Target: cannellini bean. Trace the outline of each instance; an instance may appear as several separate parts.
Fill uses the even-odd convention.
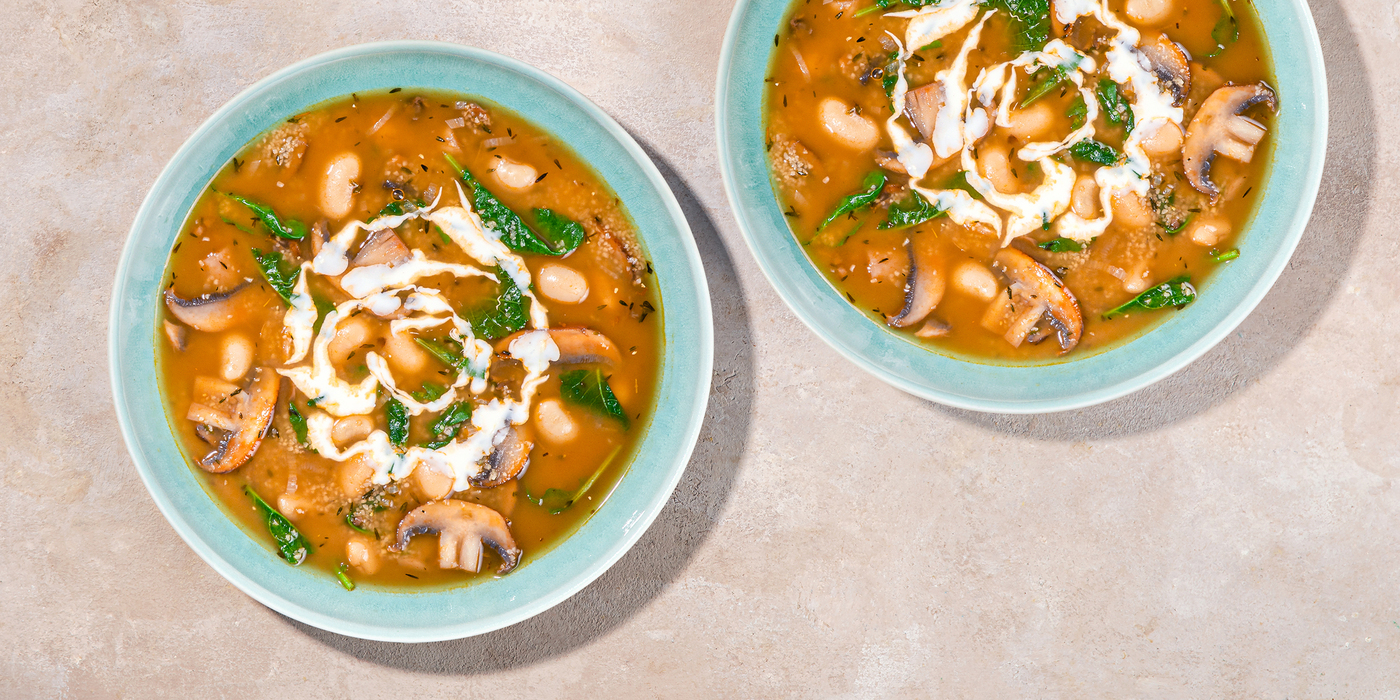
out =
[[[327,346],[328,353],[332,363],[337,366],[343,365],[352,353],[368,342],[371,336],[371,331],[369,323],[363,316],[358,316],[345,321],[339,325],[333,338]]]
[[[1081,174],[1076,180],[1071,193],[1071,211],[1081,218],[1088,219],[1096,218],[1098,207],[1098,185],[1093,175]]]
[[[370,416],[362,415],[358,416],[349,416],[337,420],[332,429],[332,438],[335,443],[342,446],[352,444],[369,436],[375,430],[375,422]]]
[[[1011,172],[1011,166],[1008,154],[1004,148],[996,147],[988,147],[980,150],[980,166],[985,176],[1000,193],[1015,193],[1018,189],[1017,180]]]
[[[1168,20],[1172,15],[1175,9],[1175,3],[1171,0],[1127,0],[1125,7],[1126,14],[1137,23],[1152,25],[1160,24]]]
[[[579,272],[568,266],[556,263],[546,263],[540,268],[537,278],[537,285],[541,294],[550,299],[562,303],[576,304],[586,300],[589,288],[587,279]]]
[[[335,157],[328,166],[323,177],[321,195],[321,209],[328,218],[337,219],[347,216],[352,210],[355,192],[355,181],[360,175],[361,165],[358,156],[350,152],[346,152]]]
[[[954,288],[968,295],[984,300],[990,300],[997,294],[998,288],[997,282],[992,273],[986,266],[973,261],[964,261],[953,270],[952,281]]]
[[[494,169],[494,176],[502,184],[508,188],[515,190],[522,190],[527,189],[535,184],[538,174],[535,168],[527,164],[517,162],[507,158],[499,158],[496,163]]]
[[[370,481],[374,473],[374,467],[368,458],[361,454],[351,459],[341,463],[337,469],[337,481],[344,494],[351,498],[359,498],[370,486]]]
[[[407,333],[391,333],[387,334],[384,354],[388,362],[396,372],[404,374],[417,374],[425,369],[430,358],[427,352]]]
[[[1207,247],[1218,245],[1231,233],[1231,227],[1229,221],[1213,216],[1195,218],[1187,227],[1187,234],[1191,241],[1199,245]]]
[[[854,150],[865,151],[874,148],[879,140],[879,131],[875,123],[869,118],[859,114],[852,114],[850,106],[838,98],[828,97],[821,101],[818,107],[820,122],[824,129],[840,143]]]
[[[1048,102],[1040,101],[1024,109],[1010,111],[1008,115],[1009,126],[1005,128],[1007,132],[1023,141],[1030,141],[1038,139],[1046,134],[1052,127],[1056,117],[1053,109]]]
[[[560,444],[573,440],[579,433],[579,427],[558,399],[546,399],[536,404],[535,415],[535,423],[543,437],[550,442]]]
[[[1137,294],[1147,289],[1150,285],[1151,276],[1145,261],[1126,271],[1123,281],[1123,287],[1128,293]]]
[[[231,333],[224,337],[222,347],[222,362],[220,373],[223,379],[230,382],[236,381],[244,377],[251,367],[254,357],[255,349],[251,340],[241,333]]]
[[[1144,138],[1141,144],[1148,156],[1154,158],[1181,157],[1184,136],[1180,128],[1172,122],[1163,122],[1151,135]]]
[[[365,536],[356,534],[347,541],[346,548],[346,560],[350,565],[367,574],[374,574],[379,568],[380,563],[378,554],[375,550],[373,543]]]
[[[294,521],[298,520],[310,510],[310,506],[301,499],[290,494],[283,494],[277,498],[277,508],[280,513],[289,519]]]
[[[1131,227],[1144,227],[1153,223],[1154,219],[1153,212],[1145,200],[1134,192],[1124,192],[1114,197],[1112,201],[1113,211],[1115,219],[1122,224]]]
[[[427,500],[435,500],[443,498],[451,494],[454,481],[453,476],[445,474],[423,463],[412,472],[421,493]]]

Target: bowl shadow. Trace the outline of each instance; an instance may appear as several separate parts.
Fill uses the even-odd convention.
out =
[[[331,633],[285,617],[286,624],[316,641],[364,661],[408,671],[449,675],[472,675],[531,666],[587,644],[613,630],[649,604],[679,575],[719,520],[735,483],[740,461],[750,439],[753,402],[754,361],[751,322],[733,261],[699,198],[673,167],[648,144],[637,138],[672,189],[691,228],[705,268],[714,319],[714,369],[704,423],[686,471],[665,507],[637,544],[599,578],[562,603],[530,619],[493,632],[466,639],[420,644],[371,641]]]
[[[981,413],[929,403],[932,407],[957,420],[1005,434],[1051,441],[1075,441],[1111,438],[1160,430],[1217,406],[1271,372],[1315,325],[1335,296],[1355,256],[1373,198],[1377,140],[1373,100],[1359,42],[1338,0],[1311,0],[1327,69],[1329,128],[1326,160],[1316,203],[1309,225],[1283,274],[1253,313],[1221,343],[1179,372],[1141,391],[1093,407],[1051,414],[1006,415]]]

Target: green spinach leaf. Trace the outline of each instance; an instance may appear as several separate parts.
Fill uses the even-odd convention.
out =
[[[1100,165],[1109,166],[1116,164],[1119,160],[1119,153],[1112,147],[1092,139],[1084,139],[1074,144],[1069,150],[1070,154],[1076,159],[1096,163]]]
[[[626,429],[630,424],[628,417],[610,387],[600,368],[591,370],[577,370],[566,372],[560,375],[561,387],[561,394],[566,401],[586,408],[602,415],[618,419]]]
[[[975,200],[983,200],[983,195],[972,186],[967,179],[968,171],[958,171],[949,180],[944,188],[951,190],[961,190],[967,192]]]
[[[249,485],[245,485],[245,491],[264,514],[267,527],[277,545],[280,556],[291,565],[300,565],[310,553],[310,545],[288,519],[263,500]]]
[[[228,197],[248,207],[270,232],[284,239],[299,240],[305,237],[307,229],[303,223],[293,220],[282,221],[270,207],[242,196],[230,193],[223,193]]]
[[[1050,18],[1050,0],[985,0],[984,4],[989,7],[1001,10],[1011,17],[1010,27],[1012,31],[1012,43],[1016,53],[1042,50],[1048,41],[1051,27]]]
[[[444,153],[444,157],[456,172],[458,177],[470,186],[473,207],[486,225],[497,233],[504,244],[513,251],[555,256],[563,255],[566,251],[561,248],[556,248],[541,238],[525,224],[518,214],[506,206],[467,170],[463,168],[448,154]]]
[[[568,509],[588,492],[612,462],[621,449],[620,445],[613,450],[589,478],[581,483],[578,489],[572,492],[554,488],[547,489],[537,503],[552,514],[557,515]],[[527,499],[536,500],[531,498],[527,491]]]
[[[559,250],[559,255],[566,255],[577,249],[586,240],[586,232],[580,224],[547,208],[538,208],[533,211],[539,231],[555,250]]]
[[[446,392],[446,387],[430,381],[424,381],[419,391],[409,393],[415,400],[421,403],[430,403],[443,396]]]
[[[917,191],[911,189],[909,198],[904,201],[896,202],[889,207],[887,220],[878,226],[879,229],[902,228],[919,224],[946,214],[946,211],[931,203]]]
[[[425,444],[428,449],[437,449],[446,445],[454,439],[463,424],[470,419],[472,412],[472,403],[464,401],[459,401],[454,403],[439,415],[430,427],[435,439]]]
[[[1063,237],[1059,237],[1040,244],[1039,247],[1047,251],[1056,253],[1067,252],[1079,252],[1083,250],[1083,244],[1073,239]]]
[[[1210,257],[1214,263],[1222,263],[1237,259],[1240,255],[1240,252],[1238,248],[1234,248],[1226,251],[1212,253]]]
[[[349,566],[346,562],[341,562],[335,571],[336,577],[345,590],[350,591],[355,590],[355,584],[348,575]]]
[[[844,197],[829,217],[818,227],[818,231],[823,230],[839,218],[874,204],[886,184],[886,177],[882,171],[874,171],[867,175],[862,182],[862,189],[858,192]]]
[[[1076,130],[1082,127],[1086,121],[1087,113],[1087,105],[1084,100],[1082,95],[1077,95],[1065,112],[1066,116],[1071,119],[1071,128]]]
[[[1118,84],[1104,77],[1098,81],[1095,93],[1107,121],[1115,125],[1122,125],[1127,133],[1134,129],[1134,115],[1130,105],[1121,93]]]
[[[389,435],[391,443],[397,446],[401,446],[405,444],[409,435],[410,421],[406,407],[398,400],[391,397],[385,402],[385,409]]]
[[[1128,302],[1107,312],[1102,317],[1107,320],[1117,315],[1136,309],[1155,310],[1170,307],[1182,307],[1196,300],[1197,293],[1188,276],[1180,276],[1170,281],[1147,290]]]
[[[259,249],[250,249],[263,276],[283,301],[284,306],[290,307],[294,288],[299,274],[299,269],[284,261],[282,254],[277,251],[271,251],[265,254]]]
[[[308,430],[306,418],[298,410],[294,401],[289,398],[288,405],[288,417],[297,441],[304,448],[311,449],[308,442]],[[316,452],[313,448],[311,451]]]
[[[497,270],[496,275],[500,282],[500,291],[495,300],[465,315],[475,333],[480,337],[488,339],[495,339],[504,337],[522,329],[528,324],[529,320],[522,291],[504,270]]]

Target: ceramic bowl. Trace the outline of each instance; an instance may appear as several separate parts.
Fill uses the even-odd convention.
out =
[[[263,79],[222,107],[187,140],[158,178],[135,219],[119,265],[112,297],[109,352],[116,410],[130,453],[157,506],[184,540],[221,575],[255,599],[284,615],[332,632],[371,639],[413,642],[459,638],[494,630],[544,611],[587,585],[621,557],[650,525],[675,488],[696,442],[707,400],[713,348],[710,306],[702,264],[683,213],[657,169],[631,137],[610,117],[572,88],[534,68],[486,51],[443,43],[397,42],[354,46],[307,59]],[[363,585],[348,593],[326,572],[284,564],[261,533],[245,532],[204,489],[203,475],[184,458],[167,422],[155,367],[159,289],[170,248],[189,210],[218,169],[245,144],[291,115],[342,94],[392,87],[452,90],[477,95],[520,114],[573,148],[616,192],[639,226],[641,241],[653,265],[665,315],[665,352],[657,401],[633,463],[599,511],[559,545],[508,575],[454,588],[413,592]]]
[[[1240,237],[1241,256],[1206,279],[1198,300],[1145,333],[1102,351],[1055,362],[1001,363],[940,353],[887,329],[854,308],[812,264],[791,233],[775,197],[765,151],[764,80],[769,73],[775,38],[788,14],[791,0],[738,0],[723,45],[718,75],[716,115],[722,174],[729,199],[744,236],[765,274],[787,304],[816,334],[857,365],[903,391],[955,407],[1001,413],[1037,413],[1080,408],[1126,395],[1172,374],[1206,352],[1235,328],[1258,304],[1284,268],[1307,224],[1321,178],[1327,137],[1327,93],[1323,58],[1313,20],[1305,0],[1253,0],[1273,56],[1285,58],[1276,62],[1276,85],[1281,107],[1269,136],[1276,145],[1256,212]]]

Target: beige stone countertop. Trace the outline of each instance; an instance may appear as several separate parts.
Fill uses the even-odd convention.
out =
[[[899,393],[853,367],[803,326],[772,291],[743,242],[720,185],[713,120],[715,66],[732,3],[575,0],[361,2],[10,0],[0,14],[0,229],[6,253],[0,259],[0,456],[0,697],[472,697],[1395,698],[1400,697],[1400,241],[1400,5],[1394,0],[1312,0],[1329,70],[1331,137],[1317,211],[1288,269],[1258,309],[1215,350],[1159,385],[1094,409],[1012,418],[953,410]],[[157,512],[120,440],[106,373],[108,293],[126,231],[157,173],[200,122],[247,85],[292,62],[350,43],[402,38],[437,39],[482,47],[530,62],[573,85],[615,117],[654,155],[686,212],[708,269],[716,326],[714,388],[700,444],[671,502],[630,554],[580,594],[534,619],[478,638],[420,646],[360,641],[289,621],[241,593],[200,560]]]

